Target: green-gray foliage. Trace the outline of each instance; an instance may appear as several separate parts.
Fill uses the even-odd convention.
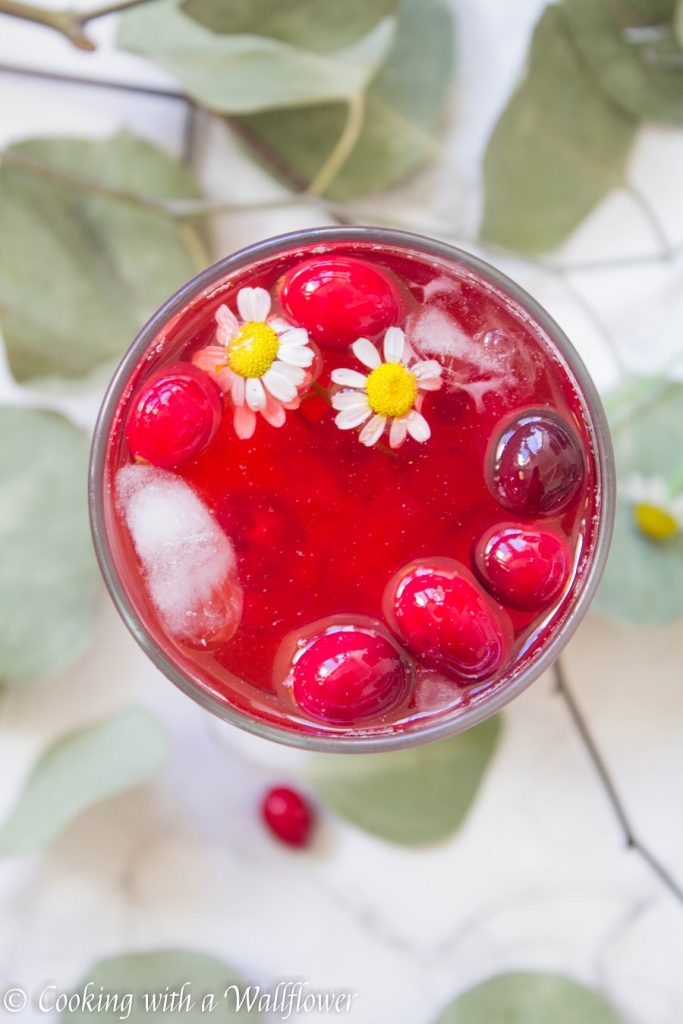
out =
[[[600,88],[567,29],[565,3],[546,8],[534,32],[525,76],[496,125],[485,155],[485,203],[481,235],[489,241],[526,253],[539,253],[556,247],[609,191],[625,182],[625,165],[639,121],[612,102]]]
[[[166,755],[167,745],[164,735],[155,719],[146,711],[136,708],[128,708],[103,721],[64,736],[41,756],[29,777],[17,805],[0,828],[0,856],[34,853],[53,839],[82,811],[108,797],[138,785],[147,780],[159,767]]]
[[[393,35],[393,19],[383,19],[366,35],[343,48],[321,53],[267,35],[217,34],[182,11],[178,0],[154,0],[124,13],[120,24],[117,44],[152,60],[176,77],[190,96],[212,110],[232,114],[241,114],[275,108],[310,105],[331,100],[349,100],[363,91],[368,81],[383,60]]]
[[[84,433],[57,415],[19,407],[5,406],[0,407],[0,566],[0,680],[10,683],[39,678],[60,671],[81,653],[92,635],[98,608],[99,576],[93,555],[87,518],[86,483],[88,440]]]
[[[45,167],[80,175],[111,188],[159,197],[191,198],[200,194],[188,170],[161,150],[129,134],[125,132],[101,141],[67,138],[33,139],[14,145],[0,166],[0,322],[13,374],[19,380],[52,377],[83,377],[99,364],[120,356],[150,314],[181,284],[210,260],[200,233],[189,223],[179,224],[169,216],[119,198],[102,195],[44,173]]]
[[[461,826],[474,799],[495,750],[500,730],[500,719],[492,718],[486,722],[454,737],[411,749],[383,754],[357,755],[321,755],[312,759],[307,776],[319,798],[351,823],[387,841],[409,846],[420,846],[444,840]]]
[[[381,19],[394,13],[399,0],[293,0],[230,0],[183,0],[182,9],[191,17],[215,33],[250,34],[270,37],[300,48],[326,53],[341,49],[352,44],[370,31]]]
[[[640,390],[647,388],[650,395],[613,428],[619,484],[615,532],[606,571],[594,606],[615,620],[646,626],[671,622],[683,617],[683,536],[679,535],[667,541],[655,541],[644,536],[635,526],[632,505],[627,493],[629,479],[632,475],[659,478],[668,483],[674,476],[680,475],[683,462],[683,384],[651,381],[640,385]],[[608,407],[614,408],[615,418],[638,396],[630,392],[614,397]]]
[[[89,981],[94,993],[118,993],[121,1000],[129,998],[130,1008],[123,1004],[100,1010],[96,1016],[105,1022],[120,1021],[124,1012],[128,1024],[167,1024],[168,1019],[177,1017],[190,1024],[200,1024],[211,1018],[220,1021],[258,1021],[260,1017],[256,1010],[249,1011],[246,1007],[236,1011],[234,989],[225,999],[224,994],[232,986],[237,986],[241,994],[245,986],[234,970],[212,955],[179,949],[122,955],[101,961],[89,970],[74,992],[82,992]],[[59,1022],[92,1019],[93,1013],[80,1008],[71,1012],[67,1009],[60,1016]],[[162,1000],[165,993],[168,999],[174,994],[178,995],[174,1009],[168,1000],[165,1009]],[[208,1000],[211,995],[216,999],[212,1009]],[[180,1002],[181,995],[189,998],[189,1002]]]
[[[436,1024],[623,1024],[622,1019],[603,997],[568,978],[559,975],[521,972],[500,975],[473,987],[457,998],[441,1014]]]
[[[369,82],[364,97],[363,121],[354,148],[325,192],[332,198],[344,201],[379,190],[400,180],[435,154],[439,146],[435,135],[452,75],[454,56],[452,15],[443,0],[402,0],[399,6],[397,28],[387,59]],[[317,104],[305,110],[290,109],[266,112],[240,119],[240,123],[257,157],[264,146],[301,186],[309,185],[332,151],[344,128],[348,112],[344,103]]]

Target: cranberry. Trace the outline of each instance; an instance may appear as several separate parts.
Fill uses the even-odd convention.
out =
[[[308,843],[314,818],[312,809],[309,804],[298,792],[286,787],[275,787],[267,793],[263,801],[261,811],[263,819],[273,834],[285,844],[301,848]]]
[[[413,562],[400,571],[390,582],[385,594],[385,613],[390,624],[404,642],[409,651],[428,665],[468,682],[481,681],[494,674],[507,658],[510,630],[502,613],[481,588],[467,569],[455,560],[443,558]]]
[[[218,387],[206,373],[189,363],[179,363],[165,368],[151,378],[134,401],[126,429],[126,440],[133,455],[157,467],[172,468],[198,455],[212,440],[218,428],[223,410],[223,403]]]
[[[316,719],[331,723],[351,725],[379,717],[395,709],[407,695],[408,681],[404,665],[398,651],[390,641],[377,633],[354,626],[333,628],[314,637],[295,662],[293,674],[293,695],[299,707]]]
[[[547,605],[559,595],[568,580],[571,566],[571,553],[567,542],[560,534],[548,530],[511,524],[490,528],[475,545],[474,560],[478,573],[489,590],[498,598],[517,608],[537,608]]]
[[[329,348],[345,349],[361,336],[378,334],[388,327],[399,323],[402,305],[400,293],[390,277],[383,270],[361,259],[341,256],[330,256],[308,259],[292,268],[284,277],[280,294],[280,304],[289,318],[305,327],[314,340]]]
[[[501,504],[518,513],[531,515],[555,513],[567,505],[575,495],[583,477],[583,456],[579,441],[569,425],[546,414],[531,414],[518,419],[507,428],[496,443],[493,456],[493,473],[492,488],[494,495]]]

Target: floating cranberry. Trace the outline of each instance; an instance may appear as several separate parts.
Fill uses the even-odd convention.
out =
[[[153,376],[134,401],[126,429],[126,439],[133,456],[161,468],[172,468],[196,456],[210,443],[218,428],[223,410],[223,402],[217,386],[206,373],[189,363],[179,363],[168,367]]]
[[[354,626],[333,628],[314,637],[295,662],[293,674],[293,695],[298,706],[313,717],[329,723],[352,725],[380,717],[395,709],[407,695],[408,679],[403,662],[398,651],[389,640],[375,632]]]
[[[295,266],[285,275],[280,294],[280,303],[288,317],[308,330],[314,340],[327,348],[345,349],[361,336],[378,334],[388,327],[399,323],[402,305],[400,293],[390,277],[381,269],[361,259],[341,256],[313,257]]]
[[[546,414],[531,414],[516,420],[502,434],[494,448],[492,490],[500,504],[518,513],[533,515],[554,513],[565,507],[575,495],[583,477],[584,461],[579,440],[569,425]]]
[[[314,818],[313,811],[309,804],[300,794],[288,787],[275,787],[267,793],[263,801],[261,811],[263,819],[272,833],[285,844],[296,847],[306,846],[309,840]]]
[[[401,638],[410,652],[430,666],[446,672],[465,682],[481,681],[493,675],[503,664],[507,657],[510,630],[502,613],[481,588],[467,569],[455,560],[443,559],[413,561],[391,580],[385,594],[385,613],[390,624]]]
[[[504,524],[489,529],[475,545],[474,560],[478,573],[485,585],[496,597],[512,606],[524,609],[542,607],[551,603],[560,593],[568,580],[571,567],[571,553],[567,542],[558,532],[512,524]]]

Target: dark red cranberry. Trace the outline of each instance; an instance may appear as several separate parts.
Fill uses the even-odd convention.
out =
[[[263,819],[272,833],[285,844],[296,847],[306,846],[309,840],[314,819],[314,815],[311,806],[300,794],[288,787],[277,787],[270,790],[264,798],[261,811]]]
[[[305,327],[313,339],[325,347],[345,349],[361,336],[374,336],[400,321],[402,306],[400,292],[390,277],[380,268],[358,258],[338,256],[322,256],[306,260],[296,265],[285,275],[279,297],[283,310],[292,321]]]
[[[525,416],[513,422],[498,440],[493,451],[492,486],[493,494],[502,505],[518,513],[531,515],[555,513],[565,507],[576,494],[583,477],[584,463],[580,442],[568,424],[546,414],[534,414]]]
[[[504,524],[492,528],[481,537],[475,546],[474,560],[478,573],[489,590],[503,602],[518,608],[538,608],[549,605],[561,592],[569,577],[572,559],[568,543],[560,534],[553,531],[513,524]]]
[[[293,696],[298,706],[314,718],[330,723],[352,725],[380,717],[395,709],[407,695],[408,682],[405,667],[398,651],[384,636],[352,625],[347,628],[336,627],[313,638],[295,662],[293,673]]]
[[[497,672],[507,658],[510,632],[503,615],[464,566],[453,560],[444,558],[411,563],[392,579],[385,594],[385,613],[389,622],[412,654],[428,665],[466,682],[482,681]]]
[[[222,417],[223,401],[217,386],[205,372],[189,363],[179,363],[168,367],[153,376],[144,387],[134,401],[126,429],[126,440],[132,454],[156,467],[172,468],[198,455],[213,439]]]

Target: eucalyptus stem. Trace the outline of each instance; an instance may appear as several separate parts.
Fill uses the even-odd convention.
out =
[[[102,17],[148,2],[150,0],[121,0],[94,8],[89,11],[80,12],[70,9],[54,10],[16,0],[0,0],[0,13],[47,27],[57,32],[69,40],[76,48],[90,52],[96,49],[95,45],[85,32],[85,26],[90,22]]]
[[[308,187],[308,191],[314,195],[321,195],[328,189],[357,144],[362,129],[365,113],[365,96],[361,93],[350,99],[348,105],[348,111],[345,126],[334,147],[324,164]]]

